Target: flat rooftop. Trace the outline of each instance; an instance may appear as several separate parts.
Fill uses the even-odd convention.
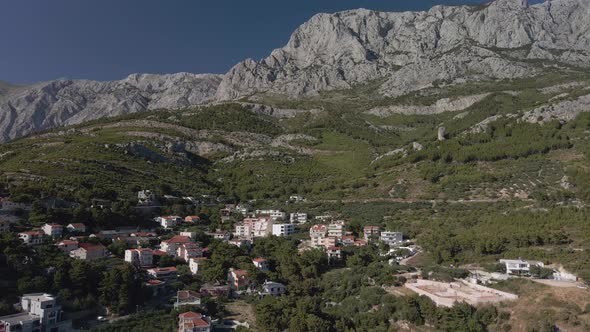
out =
[[[21,322],[31,322],[36,320],[40,320],[40,317],[28,314],[29,313],[18,313],[20,314],[16,314],[4,316],[0,316],[0,321],[2,321],[11,325],[19,324]]]

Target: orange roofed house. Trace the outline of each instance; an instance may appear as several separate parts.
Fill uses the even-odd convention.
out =
[[[161,244],[161,250],[165,252],[169,255],[175,256],[179,247],[184,244],[189,243],[193,242],[192,241],[189,237],[177,235],[167,240],[162,241]]]
[[[209,318],[199,313],[191,312],[186,312],[179,315],[179,327],[178,332],[211,332],[211,324]]]
[[[250,282],[248,275],[248,271],[247,270],[235,269],[231,269],[228,273],[228,282],[233,290],[237,290],[245,288],[249,286]]]

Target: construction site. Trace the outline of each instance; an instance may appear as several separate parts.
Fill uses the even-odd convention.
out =
[[[431,299],[439,306],[451,307],[457,302],[464,302],[476,306],[482,304],[496,303],[506,301],[519,299],[517,295],[501,291],[462,280],[449,283],[418,279],[414,282],[406,282],[405,287],[421,295],[425,295]]]

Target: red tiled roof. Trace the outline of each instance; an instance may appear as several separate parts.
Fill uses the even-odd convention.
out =
[[[201,318],[202,316],[202,314],[193,312],[186,312],[179,315],[179,318],[188,319],[197,318]]]
[[[63,226],[59,224],[51,223],[53,224],[46,224],[52,227],[61,228],[63,228]]]
[[[257,258],[253,259],[253,261],[259,263],[268,261],[266,259],[262,258]]]
[[[238,270],[233,270],[232,272],[237,278],[241,278],[246,277],[248,276],[248,272],[249,271],[240,269]]]
[[[316,224],[311,227],[312,231],[323,231],[328,228],[327,227],[327,226],[323,224]]]
[[[78,241],[72,240],[64,240],[57,244],[59,245],[63,244],[65,245],[74,244],[78,244]]]
[[[83,243],[79,243],[79,247],[88,251],[102,250],[107,249],[101,244]]]
[[[160,256],[166,256],[167,254],[167,253],[161,250],[154,250],[153,253],[153,255]]]
[[[148,280],[146,283],[146,284],[151,285],[159,285],[164,283],[163,281],[157,280],[153,279],[155,280]]]
[[[84,228],[86,227],[85,224],[81,223],[73,223],[69,225],[73,226],[75,228]]]
[[[197,297],[200,298],[201,296],[202,295],[198,292],[189,290],[185,290],[183,291],[178,291],[177,293],[177,297],[181,300],[185,300],[191,298]]]
[[[27,231],[19,233],[19,234],[36,235],[42,235],[46,234],[42,231],[38,230],[34,231]]]
[[[191,242],[191,239],[189,237],[177,235],[167,240],[161,241],[164,243],[186,243]]]
[[[334,251],[340,250],[340,248],[336,246],[331,246],[327,248],[327,250]]]

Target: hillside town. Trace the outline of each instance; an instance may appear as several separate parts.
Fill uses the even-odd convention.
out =
[[[369,224],[355,230],[345,219],[328,214],[314,215],[295,202],[305,201],[301,196],[293,196],[286,206],[292,211],[277,209],[255,209],[249,204],[208,204],[207,211],[216,211],[219,219],[214,221],[204,214],[170,215],[157,215],[146,221],[145,227],[105,229],[82,222],[61,223],[52,222],[29,228],[22,218],[34,208],[30,204],[13,202],[9,197],[2,198],[0,232],[4,236],[12,236],[33,251],[57,249],[56,253],[71,260],[97,264],[111,272],[126,266],[142,281],[140,287],[147,295],[143,303],[137,305],[136,313],[166,306],[180,311],[177,318],[178,331],[214,331],[229,320],[206,309],[216,301],[243,301],[247,299],[284,296],[290,292],[289,285],[284,279],[276,280],[276,263],[268,257],[256,256],[261,252],[258,247],[282,239],[295,241],[300,256],[308,252],[320,252],[331,269],[340,269],[348,264],[355,252],[364,248],[375,250],[380,258],[405,275],[405,288],[415,293],[428,297],[437,305],[450,308],[456,303],[464,302],[475,305],[517,300],[519,296],[487,287],[496,282],[513,278],[538,278],[563,282],[577,282],[577,277],[560,268],[547,268],[542,261],[530,261],[519,259],[499,259],[500,272],[488,272],[472,267],[467,274],[450,281],[436,281],[419,269],[409,266],[408,262],[423,251],[399,230],[386,228],[379,224]],[[14,304],[14,313],[0,317],[0,326],[6,331],[79,331],[83,326],[76,326],[76,313],[64,309],[60,304],[60,296],[48,293],[41,286],[36,293],[20,294],[19,302]],[[99,317],[93,320],[95,325],[108,324],[122,313],[103,300],[102,309],[91,311]],[[143,210],[164,199],[140,190],[136,208]],[[244,257],[239,265],[218,265],[220,253],[225,259],[231,252]],[[251,321],[231,321],[233,328],[250,326]],[[194,282],[204,278],[210,282]],[[47,271],[56,270],[50,266]]]

